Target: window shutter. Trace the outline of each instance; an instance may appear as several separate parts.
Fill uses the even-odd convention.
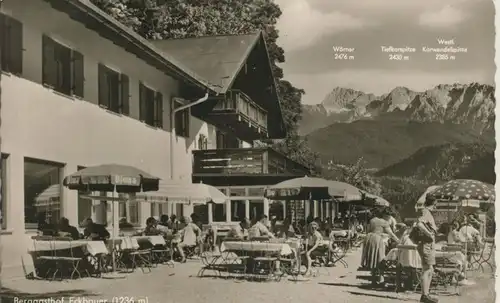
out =
[[[72,61],[71,55],[72,53],[71,49],[57,43],[56,50],[56,60],[59,67],[59,72],[58,76],[59,84],[55,89],[67,95],[71,95],[72,85],[72,73],[71,69]]]
[[[188,108],[183,111],[182,110],[183,116],[183,134],[185,137],[189,137],[189,132],[190,114],[190,109]]]
[[[9,60],[10,60],[9,70],[11,73],[19,75],[22,74],[23,64],[23,28],[22,23],[15,19],[9,18],[10,28],[10,39],[8,45],[10,44],[10,56]]]
[[[161,92],[156,92],[155,101],[155,124],[156,122],[155,126],[161,128],[163,128],[163,97]]]
[[[57,66],[55,60],[55,45],[54,41],[50,38],[48,36],[44,35],[42,39],[42,82],[47,85],[51,87],[55,87],[57,80]]]
[[[139,100],[140,110],[140,116],[139,120],[143,122],[147,121],[146,120],[147,112],[147,91],[145,86],[141,83],[140,82],[139,88],[139,92],[140,96]]]
[[[80,52],[76,51],[73,51],[72,56],[72,60],[73,66],[72,70],[73,74],[72,89],[72,93],[77,96],[83,98],[84,96],[84,60],[83,56]]]
[[[6,22],[6,17],[4,14],[0,13],[0,38],[1,58],[0,56],[2,70],[7,70],[6,62],[7,54],[6,50],[7,48],[8,43],[7,36],[7,30],[8,30]]]
[[[129,82],[129,78],[126,74],[121,74],[120,81],[121,89],[120,104],[121,106],[120,113],[128,116],[130,111],[129,106],[130,108],[130,103]]]
[[[110,104],[109,95],[109,91],[107,75],[107,69],[104,65],[100,64],[98,66],[98,81],[99,105],[109,108]]]

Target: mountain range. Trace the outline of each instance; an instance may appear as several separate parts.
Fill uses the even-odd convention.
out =
[[[429,177],[431,167],[443,166],[442,159],[454,153],[469,157],[470,149],[477,145],[488,147],[488,152],[492,152],[495,146],[494,125],[495,116],[494,112],[495,106],[494,87],[486,84],[472,83],[470,84],[441,84],[423,92],[416,92],[404,87],[397,87],[384,95],[378,96],[348,88],[335,88],[325,97],[322,103],[315,105],[304,105],[300,131],[307,139],[312,150],[318,154],[322,163],[333,161],[339,163],[353,163],[361,157],[365,160],[367,167],[379,171],[383,175]],[[481,163],[490,163],[483,159]],[[488,169],[492,170],[494,163]],[[416,168],[421,170],[416,174]]]
[[[493,129],[495,102],[493,86],[476,83],[469,84],[441,84],[431,89],[421,92],[413,91],[405,87],[397,87],[382,96],[378,96],[349,88],[337,87],[328,94],[320,104],[312,105],[304,105],[300,130],[301,135],[306,135],[334,123],[348,123],[360,120],[390,120],[399,119],[409,121],[466,124],[477,130]]]
[[[421,148],[409,157],[399,162],[379,170],[375,175],[379,177],[386,176],[409,177],[414,177],[418,179],[429,180],[438,182],[444,179],[473,179],[493,184],[495,183],[494,161],[494,154],[495,146],[491,144],[483,144],[477,143],[467,144],[461,143],[451,144],[449,143],[440,145],[428,146]]]

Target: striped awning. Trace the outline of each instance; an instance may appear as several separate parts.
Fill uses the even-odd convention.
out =
[[[217,188],[203,183],[188,183],[184,181],[174,180],[160,180],[159,185],[159,190],[152,192],[141,192],[136,194],[136,200],[154,203],[169,203],[192,204],[204,204],[208,202],[212,202],[218,204],[224,204],[229,198]]]
[[[47,205],[52,202],[55,204],[59,203],[60,199],[61,191],[61,185],[59,184],[53,184],[40,193],[35,199],[35,206],[38,206]]]

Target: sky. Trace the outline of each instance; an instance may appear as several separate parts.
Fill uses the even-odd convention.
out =
[[[378,95],[387,93],[397,86],[404,86],[417,91],[423,91],[439,84],[477,82],[487,84],[494,84],[495,66],[494,62],[495,48],[494,5],[492,0],[275,0],[282,10],[282,14],[277,24],[280,37],[277,42],[285,51],[286,62],[280,65],[284,70],[285,79],[307,92],[302,103],[309,104],[320,103],[329,92],[336,87],[351,88]],[[436,60],[436,53],[424,53],[421,47],[442,48],[438,43],[438,39],[454,40],[454,47],[467,48],[467,52],[454,54],[456,60]],[[381,46],[400,48],[408,47],[415,48],[417,52],[403,54],[403,60],[389,60],[390,53],[381,52]],[[354,48],[347,59],[335,59],[334,46]]]

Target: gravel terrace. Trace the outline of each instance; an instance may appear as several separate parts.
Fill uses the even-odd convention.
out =
[[[370,282],[359,278],[367,273],[357,271],[360,258],[360,250],[350,253],[347,259],[350,266],[347,270],[341,266],[320,270],[319,276],[305,282],[293,282],[283,278],[281,282],[255,282],[228,280],[212,278],[197,278],[196,274],[201,265],[199,261],[192,260],[185,264],[176,264],[175,269],[162,266],[153,269],[152,273],[144,274],[139,270],[120,279],[104,279],[86,278],[81,280],[58,282],[19,280],[3,281],[2,302],[22,302],[18,299],[64,298],[64,302],[70,302],[70,297],[83,300],[71,302],[78,303],[110,302],[163,303],[174,302],[178,303],[187,302],[215,302],[219,303],[232,302],[244,303],[249,302],[269,303],[274,302],[306,302],[314,298],[315,302],[347,302],[351,303],[372,302],[386,302],[419,301],[419,294],[411,293],[396,293],[388,290],[384,291],[368,290],[363,286]],[[446,294],[440,295],[440,303],[474,301],[479,302],[495,302],[494,279],[490,273],[480,275],[472,273],[470,278],[477,283],[472,286],[461,287],[461,296]],[[116,297],[122,297],[121,301]]]

